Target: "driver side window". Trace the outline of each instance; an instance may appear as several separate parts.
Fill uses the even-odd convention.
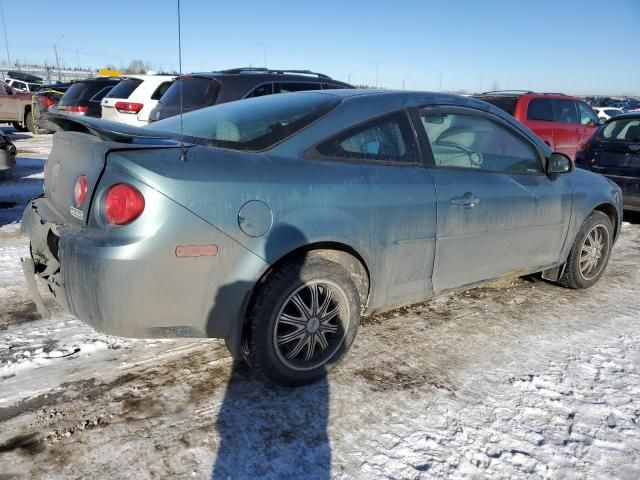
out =
[[[537,151],[532,144],[501,125],[487,118],[470,114],[436,112],[425,109],[420,112],[420,118],[431,147],[436,166],[484,170],[517,174],[537,174],[542,172],[542,166]]]

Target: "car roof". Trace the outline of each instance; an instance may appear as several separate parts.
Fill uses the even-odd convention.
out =
[[[584,101],[579,97],[573,96],[557,92],[537,92],[526,90],[502,90],[500,91],[490,91],[472,95],[476,98],[485,97],[508,97],[519,98],[523,97],[534,98],[547,98],[575,100],[579,100]]]
[[[128,79],[129,78],[143,80],[155,78],[160,79],[165,79],[163,78],[170,79],[177,78],[177,75],[159,74],[124,74],[119,77],[120,80]]]
[[[613,120],[630,119],[640,119],[640,111],[636,111],[638,112],[629,112],[621,114],[611,118],[606,122],[608,123]]]
[[[195,77],[210,78],[218,80],[225,78],[236,78],[240,77],[245,78],[254,78],[262,80],[271,79],[278,79],[282,78],[304,80],[316,81],[333,82],[346,85],[345,83],[334,79],[325,74],[307,70],[285,69],[246,68],[227,69],[226,70],[203,72],[195,72],[183,75],[180,77]]]

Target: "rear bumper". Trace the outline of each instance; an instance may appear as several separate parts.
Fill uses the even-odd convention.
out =
[[[172,222],[159,225],[145,236],[136,235],[130,238],[116,238],[107,229],[78,227],[66,225],[44,196],[30,201],[23,214],[22,229],[30,238],[32,258],[36,276],[46,283],[58,304],[98,330],[112,335],[143,338],[158,337],[216,337],[231,340],[240,331],[247,302],[256,280],[268,266],[264,261],[199,218],[165,197],[159,196],[160,208]],[[176,245],[212,245],[218,245],[217,256],[177,257]]]

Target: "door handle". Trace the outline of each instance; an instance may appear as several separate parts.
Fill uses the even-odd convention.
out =
[[[471,208],[480,202],[480,199],[476,197],[472,192],[466,192],[463,196],[459,197],[455,197],[450,200],[450,204],[457,206],[462,206],[465,208]]]

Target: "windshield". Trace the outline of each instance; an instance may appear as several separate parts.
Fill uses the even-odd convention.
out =
[[[182,87],[182,104],[184,109],[190,110],[196,108],[201,108],[213,105],[216,101],[220,85],[218,81],[212,79],[197,77],[184,77],[175,81],[161,98],[160,103],[172,106],[179,107],[180,103],[180,90]]]
[[[274,145],[312,123],[333,109],[340,103],[340,99],[332,95],[308,92],[283,95],[271,95],[233,102],[194,111],[183,115],[182,121],[185,140],[236,150],[263,150]],[[167,132],[180,136],[181,130],[180,115],[149,124],[146,128]]]
[[[616,120],[608,122],[601,130],[599,136],[604,139],[617,141],[640,142],[640,118],[627,118],[625,119]]]

